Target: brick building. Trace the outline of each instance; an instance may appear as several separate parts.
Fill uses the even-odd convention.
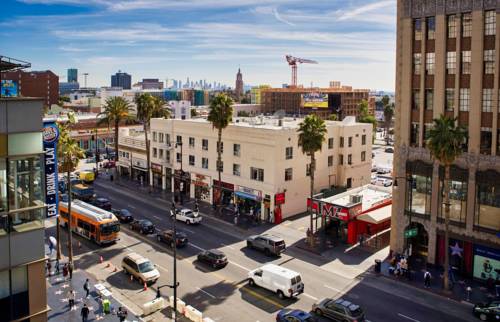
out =
[[[59,95],[59,77],[50,70],[44,71],[29,71],[31,72],[18,71],[2,73],[2,79],[12,80],[17,82],[20,95],[26,97],[38,97],[43,98],[43,102],[44,106],[50,106],[58,103]]]

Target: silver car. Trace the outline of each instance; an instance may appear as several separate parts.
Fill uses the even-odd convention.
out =
[[[317,304],[313,304],[312,309],[317,315],[326,317],[332,320],[345,321],[360,322],[365,321],[365,314],[363,310],[357,305],[351,302],[341,298],[337,299],[325,299]]]

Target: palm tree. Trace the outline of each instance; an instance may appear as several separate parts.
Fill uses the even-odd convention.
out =
[[[59,164],[59,171],[62,173],[66,173],[67,178],[68,200],[68,236],[69,248],[68,250],[69,264],[73,266],[73,252],[72,241],[71,218],[71,204],[72,200],[71,189],[71,173],[75,170],[78,165],[79,161],[85,157],[84,150],[80,148],[79,144],[75,139],[71,137],[71,132],[70,128],[75,122],[74,114],[68,114],[68,122],[65,124],[58,123],[60,134],[57,146],[57,154],[60,161]],[[58,217],[57,228],[58,248],[59,246],[59,239],[60,235],[59,230],[59,219]]]
[[[321,151],[323,142],[325,141],[327,131],[325,122],[315,114],[311,114],[306,117],[299,125],[298,131],[299,135],[299,145],[303,153],[310,156],[310,199],[311,201],[309,210],[310,212],[310,239],[309,241],[312,248],[314,242],[312,234],[313,230],[312,202],[314,193],[314,176],[316,164],[315,154],[317,151]]]
[[[122,121],[127,121],[131,119],[130,113],[131,111],[131,104],[127,100],[122,97],[111,97],[106,100],[103,113],[102,111],[98,116],[105,116],[99,120],[98,124],[114,124],[115,158],[115,163],[117,164],[119,159],[118,150],[119,126]],[[118,175],[116,177],[118,180]]]
[[[386,104],[388,105],[384,105],[384,121],[385,131],[386,145],[390,144],[389,143],[389,131],[393,116],[394,116],[394,104]]]
[[[212,123],[213,129],[218,129],[217,153],[218,155],[217,160],[218,182],[219,186],[218,188],[219,198],[215,199],[216,205],[221,202],[222,192],[221,181],[222,159],[222,130],[226,128],[232,120],[233,112],[233,99],[223,92],[214,97],[210,104],[210,109],[207,120]]]
[[[444,188],[443,192],[444,196],[445,214],[445,245],[444,280],[444,289],[449,290],[449,278],[448,274],[449,262],[449,234],[450,200],[450,168],[454,161],[463,153],[462,144],[466,138],[467,134],[464,128],[456,124],[458,120],[442,115],[437,119],[433,119],[433,126],[429,131],[426,144],[432,156],[440,165],[444,167]]]

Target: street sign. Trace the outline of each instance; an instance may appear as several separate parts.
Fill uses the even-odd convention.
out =
[[[417,236],[418,230],[417,228],[411,228],[413,229],[406,230],[404,233],[404,237],[407,238],[411,238]]]

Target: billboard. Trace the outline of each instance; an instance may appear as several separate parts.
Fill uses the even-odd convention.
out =
[[[57,143],[59,136],[59,129],[53,121],[44,122],[43,135],[43,145],[45,158],[45,201],[47,205],[47,217],[57,216],[58,212],[58,172],[57,149]]]
[[[17,82],[10,80],[2,80],[1,83],[1,90],[0,97],[17,97],[18,95],[18,86]]]
[[[312,109],[321,108],[325,108],[327,109],[329,107],[328,94],[320,93],[306,93],[302,94],[302,106],[305,108],[314,108]]]
[[[478,279],[485,280],[491,277],[494,281],[495,280],[500,277],[500,250],[491,248],[485,246],[475,245],[474,248],[474,259],[473,276]]]

